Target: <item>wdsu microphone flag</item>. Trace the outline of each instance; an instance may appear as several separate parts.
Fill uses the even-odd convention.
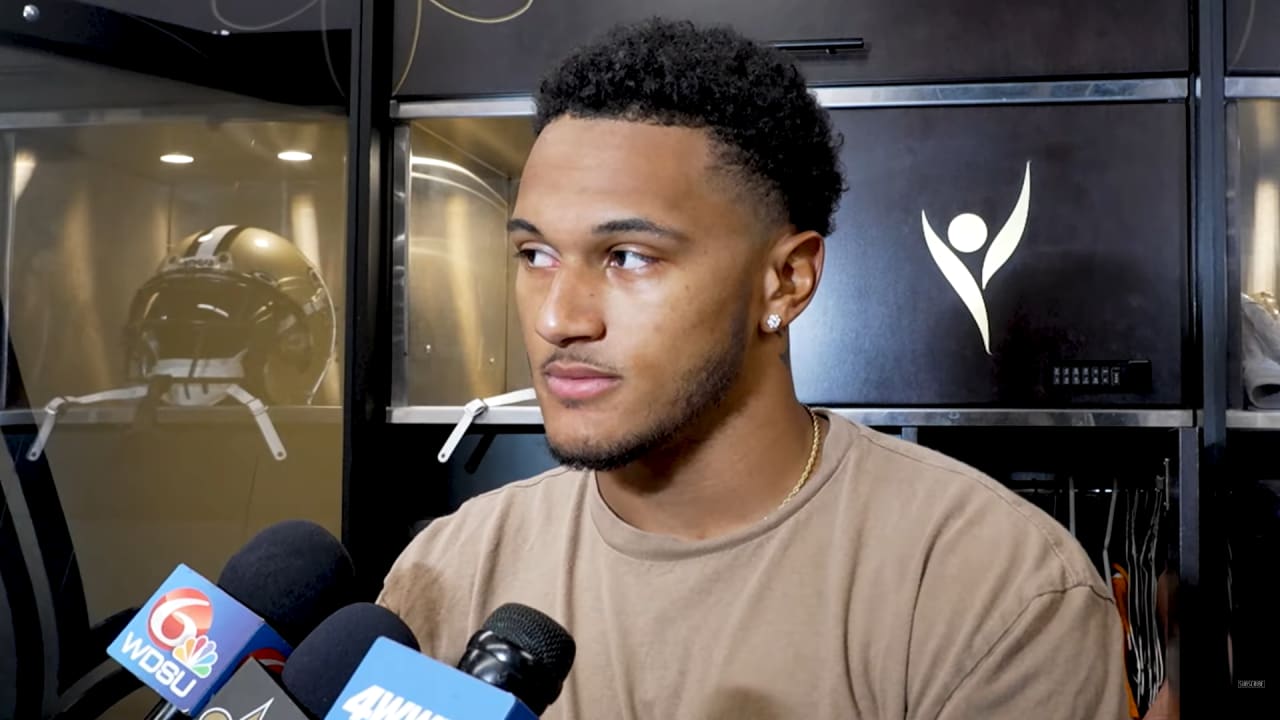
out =
[[[108,648],[108,654],[180,711],[189,714],[197,713],[247,658],[253,657],[268,667],[279,670],[292,649],[263,619],[243,606],[223,590],[181,563],[162,584]]]

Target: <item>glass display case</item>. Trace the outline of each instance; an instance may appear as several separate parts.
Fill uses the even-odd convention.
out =
[[[1240,423],[1280,420],[1280,98],[1246,98],[1237,100],[1229,106],[1229,127],[1231,131],[1229,232],[1237,263],[1239,292],[1238,299],[1240,386],[1237,392],[1237,409],[1262,413],[1252,416],[1236,413],[1233,421]]]
[[[529,386],[530,377],[511,294],[515,261],[507,239],[506,225],[523,165],[534,139],[528,116],[481,118],[423,118],[401,127],[398,177],[407,189],[396,209],[404,223],[403,240],[393,251],[401,310],[394,319],[397,328],[392,403],[403,406],[460,406],[475,398],[491,397]]]
[[[1280,681],[1280,666],[1271,650],[1280,639],[1280,623],[1275,612],[1273,577],[1277,568],[1275,549],[1280,532],[1280,387],[1280,76],[1275,60],[1276,25],[1264,21],[1279,9],[1272,4],[1236,3],[1240,29],[1237,44],[1227,46],[1238,55],[1240,72],[1271,73],[1252,76],[1236,75],[1227,78],[1227,231],[1230,301],[1230,389],[1227,419],[1229,461],[1223,476],[1228,558],[1229,630],[1232,666],[1232,705],[1242,714],[1275,711],[1265,688]]]
[[[237,92],[239,66],[218,61],[224,49],[240,63],[262,62],[248,31],[175,26],[195,13],[189,9],[148,20],[146,3],[108,2],[115,10],[50,1],[27,12],[31,44],[0,44],[0,300],[5,363],[0,371],[0,422],[12,460],[0,466],[0,499],[8,516],[31,519],[0,529],[0,583],[11,602],[0,608],[0,647],[12,649],[24,674],[0,676],[0,717],[16,706],[19,717],[67,690],[90,661],[88,651],[122,614],[129,617],[180,562],[215,580],[228,557],[260,529],[284,519],[310,519],[339,536],[342,530],[343,379],[346,294],[349,126],[344,96],[350,43],[315,44],[305,56],[292,52],[298,33],[282,32],[277,50],[289,55]],[[35,48],[87,23],[86,17],[104,22],[95,43],[110,43],[121,26],[149,33],[150,68],[126,69],[113,61],[134,50],[94,47],[107,62],[92,62]],[[323,102],[274,102],[267,77],[308,63],[319,70],[279,94],[320,86]],[[102,717],[141,717],[157,700],[145,690],[133,694]],[[196,71],[164,54],[171,45],[208,63]],[[329,19],[331,27],[352,24],[348,3]],[[252,17],[223,2],[223,16],[248,23]],[[58,680],[56,687],[30,671],[43,662]],[[177,81],[185,73],[214,83]],[[0,22],[14,40],[11,15]],[[21,625],[39,629],[35,638],[22,633]],[[43,568],[23,558],[44,558]]]

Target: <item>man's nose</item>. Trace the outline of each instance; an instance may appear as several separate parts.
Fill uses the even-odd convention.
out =
[[[536,321],[537,332],[547,342],[558,347],[564,347],[578,342],[598,340],[604,336],[605,328],[602,310],[602,290],[598,280],[589,269],[572,267],[566,264],[558,269],[547,294],[540,305]]]

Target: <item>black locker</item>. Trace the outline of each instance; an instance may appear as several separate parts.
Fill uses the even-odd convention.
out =
[[[1226,67],[1229,74],[1270,74],[1280,73],[1280,3],[1276,0],[1226,0]]]
[[[833,54],[803,53],[797,56],[813,84],[892,83],[1149,74],[1186,74],[1189,66],[1189,13],[1186,1],[1104,2],[1100,0],[959,0],[875,1],[813,0],[800,4],[778,0],[651,0],[642,3],[611,0],[397,0],[393,73],[396,95],[403,98],[450,98],[532,93],[541,74],[561,56],[615,24],[655,15],[707,23],[727,23],[754,38],[768,42],[861,39],[863,49]]]
[[[802,400],[829,405],[1057,407],[1104,406],[1177,406],[1183,402],[1183,349],[1189,333],[1186,108],[1181,102],[1004,106],[861,108],[832,111],[834,124],[844,137],[843,161],[849,186],[827,245],[825,270],[815,300],[793,326],[794,375]]]

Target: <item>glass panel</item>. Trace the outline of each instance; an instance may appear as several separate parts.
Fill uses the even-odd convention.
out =
[[[476,397],[487,397],[530,386],[531,380],[514,307],[510,299],[515,265],[506,238],[506,224],[521,170],[534,139],[528,118],[451,118],[415,122],[410,131],[410,145],[407,268],[407,329],[404,353],[407,400],[409,405],[461,405]]]
[[[179,562],[215,581],[227,558],[258,530],[288,517],[314,520],[338,535],[341,528],[343,314],[345,285],[348,124],[344,112],[293,107],[10,47],[1,49],[0,182],[0,286],[9,342],[0,416],[12,456],[0,469],[5,502],[28,505],[47,561],[61,535],[74,551],[76,564],[50,580],[59,606],[59,632],[83,639],[89,625],[142,603]],[[106,718],[141,717],[158,699],[145,689],[111,709]],[[30,458],[26,453],[51,403],[58,410],[45,446]]]
[[[1241,374],[1246,408],[1257,410],[1280,410],[1280,299],[1280,100],[1248,100],[1232,106],[1234,137],[1233,142],[1229,223],[1233,246],[1239,256]]]
[[[1230,454],[1222,515],[1231,519],[1226,525],[1229,611],[1228,626],[1232,682],[1227,700],[1235,716],[1244,717],[1263,709],[1275,712],[1267,689],[1280,681],[1280,667],[1272,650],[1280,639],[1280,620],[1276,615],[1274,582],[1277,540],[1280,536],[1280,463],[1276,462],[1280,421],[1280,177],[1280,99],[1253,99],[1234,102],[1228,106],[1229,162],[1228,215],[1229,246],[1238,264],[1234,268],[1239,296],[1238,335],[1235,347],[1239,354],[1239,390],[1245,411],[1232,418],[1237,426],[1228,439]]]

